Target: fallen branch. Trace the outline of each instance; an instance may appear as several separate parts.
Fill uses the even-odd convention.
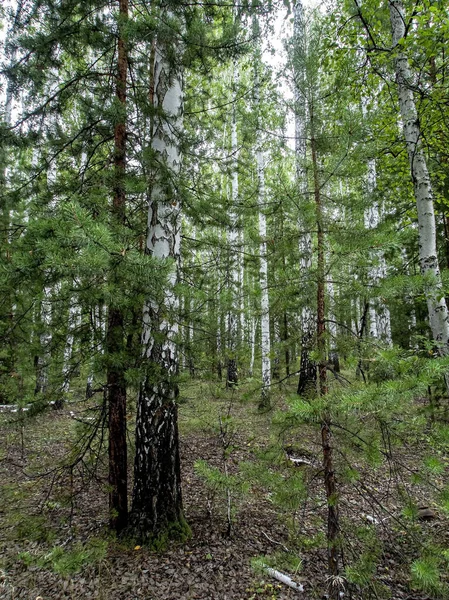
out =
[[[280,582],[300,592],[304,591],[303,585],[295,582],[288,576],[266,565],[262,564],[262,569],[269,575]]]
[[[261,532],[266,538],[268,540],[272,543],[274,544],[282,547],[286,553],[289,553],[289,551],[287,547],[282,543],[275,540],[274,540],[268,536],[269,535],[262,530],[261,531]]]

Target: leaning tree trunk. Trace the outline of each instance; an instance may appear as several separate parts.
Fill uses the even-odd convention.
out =
[[[163,45],[163,40],[158,40],[152,54],[153,68],[151,87],[152,99],[156,110],[152,129],[152,147],[157,156],[158,170],[153,173],[148,214],[148,229],[146,252],[162,263],[171,265],[165,288],[156,293],[144,306],[142,342],[144,356],[149,366],[145,379],[140,388],[137,406],[133,497],[130,518],[130,535],[140,542],[150,541],[163,536],[184,536],[188,530],[183,518],[177,412],[178,387],[176,381],[178,370],[178,353],[175,340],[178,334],[176,319],[178,304],[174,289],[176,281],[176,266],[180,252],[180,202],[176,179],[180,172],[181,158],[178,139],[182,123],[183,96],[182,91],[182,73],[178,67],[168,61],[169,49]]]
[[[109,497],[110,527],[118,533],[122,532],[127,524],[128,515],[127,494],[127,451],[126,428],[126,393],[125,366],[122,358],[126,350],[124,331],[124,316],[122,308],[118,305],[109,306],[105,346],[107,358],[106,391],[109,415],[108,425],[109,437]],[[119,0],[119,27],[116,96],[120,109],[114,129],[114,192],[112,210],[114,224],[119,232],[125,221],[126,194],[125,189],[126,161],[126,94],[128,63],[128,51],[126,41],[126,22],[128,18],[128,0]],[[111,282],[115,285],[121,285],[117,273],[118,264],[112,263]]]
[[[406,29],[405,11],[401,0],[389,0],[393,45],[396,49],[395,67],[400,110],[413,183],[418,216],[419,254],[419,262],[422,275],[426,277],[425,290],[431,330],[435,342],[441,355],[447,355],[449,351],[449,322],[448,311],[444,295],[436,248],[436,230],[432,189],[425,157],[422,147],[420,125],[411,85],[413,81],[407,57],[401,49],[400,42],[405,39]],[[449,380],[446,376],[446,383],[449,389]]]

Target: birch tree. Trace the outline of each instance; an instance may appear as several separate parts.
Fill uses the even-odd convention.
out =
[[[253,16],[253,30],[256,41],[256,47],[254,55],[254,93],[256,117],[256,150],[258,193],[259,225],[259,248],[260,258],[259,281],[261,292],[261,343],[262,365],[262,387],[260,408],[267,408],[270,404],[271,369],[270,342],[270,314],[268,280],[267,237],[267,228],[265,211],[265,164],[261,115],[260,80],[259,71],[261,67],[260,30],[257,16]]]
[[[418,217],[419,261],[421,272],[425,280],[425,291],[430,325],[435,342],[441,355],[447,355],[449,351],[449,317],[439,268],[436,241],[436,229],[434,209],[434,198],[428,169],[422,145],[422,135],[413,90],[414,77],[405,51],[406,29],[406,16],[402,0],[389,0],[390,19],[393,45],[395,54],[394,63],[400,111],[405,142],[409,159],[410,171],[413,183]]]
[[[371,337],[375,339],[381,340],[389,346],[392,344],[391,332],[390,313],[389,308],[381,298],[370,298],[369,305],[369,332]],[[376,182],[376,167],[374,159],[370,159],[368,163],[367,191],[372,204],[365,211],[364,219],[366,228],[371,230],[379,227],[381,216],[381,208],[378,203],[373,198]],[[368,278],[370,283],[374,288],[378,287],[381,282],[386,276],[387,267],[385,258],[382,251],[373,251],[371,255],[372,263],[369,269]]]
[[[307,202],[307,197],[306,146],[307,127],[306,129],[307,106],[305,83],[306,32],[304,10],[301,0],[296,1],[294,11],[294,35],[293,40],[295,122],[295,146],[296,168],[296,179],[301,203]],[[307,299],[302,310],[301,319],[302,332],[300,366],[300,371],[297,391],[300,395],[316,387],[316,367],[311,360],[310,355],[314,341],[314,322],[312,309],[309,299]],[[304,218],[300,218],[298,223],[299,229],[299,243],[301,279],[308,282],[312,263],[312,241],[310,232]]]
[[[178,369],[178,353],[176,345],[178,330],[176,319],[178,300],[174,289],[180,252],[180,202],[178,182],[181,166],[179,139],[182,127],[183,95],[183,81],[180,63],[174,64],[173,57],[182,51],[178,38],[169,36],[167,40],[160,31],[151,51],[150,98],[155,110],[151,125],[152,150],[154,154],[154,166],[149,183],[148,222],[146,252],[154,258],[167,273],[166,287],[145,303],[143,314],[142,346],[144,358],[148,366],[145,378],[140,387],[137,406],[135,446],[134,481],[130,519],[130,533],[136,540],[145,541],[165,533],[181,535],[187,531],[183,516],[177,414],[178,387],[176,380]],[[165,13],[164,17],[179,27],[179,22],[172,13]]]

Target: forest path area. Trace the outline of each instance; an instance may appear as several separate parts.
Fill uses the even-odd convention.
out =
[[[88,433],[98,414],[84,403],[71,403],[59,411],[50,411],[22,421],[8,413],[1,415],[1,495],[0,598],[11,600],[101,599],[114,600],[249,600],[301,598],[308,600],[325,597],[326,579],[325,500],[322,483],[319,439],[313,427],[292,428],[272,427],[283,410],[258,413],[253,395],[242,389],[232,392],[216,384],[192,382],[184,386],[179,409],[185,514],[193,535],[185,545],[173,543],[158,551],[114,540],[107,533],[107,481],[104,451],[87,453],[79,464],[72,448],[74,437]],[[380,597],[388,589],[391,598],[413,600],[432,598],[411,591],[405,566],[419,540],[428,534],[441,539],[448,536],[445,522],[437,515],[429,521],[415,522],[408,532],[403,528],[388,466],[371,474],[365,486],[376,489],[391,517],[376,526],[366,523],[376,504],[368,495],[362,496],[346,485],[341,491],[341,515],[347,532],[364,527],[384,543],[373,578],[377,581],[372,593],[352,593],[353,600]],[[277,567],[305,586],[301,594],[254,568],[256,558]],[[420,448],[404,448],[400,461],[413,464],[413,456]],[[283,394],[273,398],[277,409],[284,408]],[[58,464],[76,463],[72,469],[54,470]],[[231,532],[227,536],[230,516]]]

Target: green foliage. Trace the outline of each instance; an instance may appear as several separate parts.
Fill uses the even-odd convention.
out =
[[[245,479],[257,486],[261,486],[264,490],[267,497],[272,504],[286,513],[290,514],[297,511],[306,497],[307,493],[306,489],[304,473],[299,469],[291,468],[290,465],[286,464],[285,457],[279,447],[273,447],[257,453],[258,460],[255,462],[246,462],[240,464],[240,468],[244,474]]]
[[[222,472],[219,468],[210,466],[205,460],[197,460],[194,465],[196,473],[204,480],[208,487],[215,491],[224,492],[229,490],[234,494],[243,494],[249,492],[249,484],[245,480],[240,473],[233,475]]]
[[[18,557],[26,567],[36,566],[53,571],[53,572],[65,577],[73,575],[82,571],[88,567],[98,568],[99,564],[103,561],[106,556],[108,547],[107,541],[95,538],[91,538],[87,543],[83,544],[79,543],[71,548],[56,546],[45,554],[37,555],[30,552],[23,552],[19,553]]]
[[[429,552],[421,558],[414,561],[411,566],[412,584],[415,588],[431,594],[439,598],[446,598],[449,591],[449,585],[443,581],[442,577],[448,566],[447,555],[440,550],[434,549],[434,552]]]
[[[261,557],[256,557],[252,559],[251,564],[252,568],[261,575],[264,573],[264,570],[267,566],[281,571],[285,571],[293,574],[292,577],[300,573],[302,569],[302,561],[296,554],[283,551]]]

